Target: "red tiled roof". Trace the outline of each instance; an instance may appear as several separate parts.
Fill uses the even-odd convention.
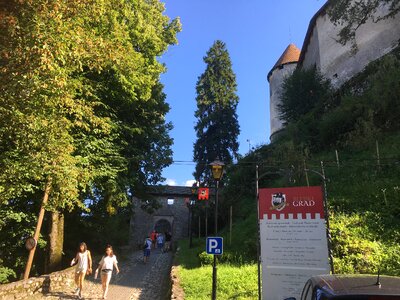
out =
[[[301,50],[298,48],[293,44],[289,44],[288,46],[276,63],[273,68],[273,69],[279,66],[283,65],[287,63],[296,62],[299,60]]]
[[[297,63],[299,59],[301,51],[293,44],[289,44],[281,56],[268,74],[268,80],[273,71],[278,67],[289,63]]]

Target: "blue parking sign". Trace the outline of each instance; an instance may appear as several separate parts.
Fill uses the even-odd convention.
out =
[[[224,254],[223,253],[223,238],[221,237],[207,237],[206,246],[206,250],[207,254],[220,255]]]

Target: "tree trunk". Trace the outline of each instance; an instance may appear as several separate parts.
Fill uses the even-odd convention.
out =
[[[46,273],[60,270],[62,267],[62,255],[63,251],[64,231],[64,215],[59,212],[52,212],[50,220],[49,232],[48,259],[48,267]]]

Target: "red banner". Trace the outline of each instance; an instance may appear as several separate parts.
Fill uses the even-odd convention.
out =
[[[198,200],[208,200],[209,198],[209,188],[198,188]]]
[[[323,192],[321,186],[315,186],[311,187],[300,187],[278,188],[268,188],[259,190],[259,203],[260,211],[259,218],[262,219],[266,218],[267,219],[302,219],[308,217],[312,219],[319,218],[324,218]]]

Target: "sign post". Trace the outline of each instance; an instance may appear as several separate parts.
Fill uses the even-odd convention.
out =
[[[259,190],[259,210],[262,268],[262,279],[263,286],[262,291],[264,300],[283,299],[291,297],[300,298],[302,289],[308,278],[314,275],[329,274],[330,270],[324,206],[322,189],[319,185],[312,187],[272,188]]]
[[[222,255],[223,253],[223,238],[221,237],[207,237],[206,246],[206,252],[207,254],[218,255]]]

